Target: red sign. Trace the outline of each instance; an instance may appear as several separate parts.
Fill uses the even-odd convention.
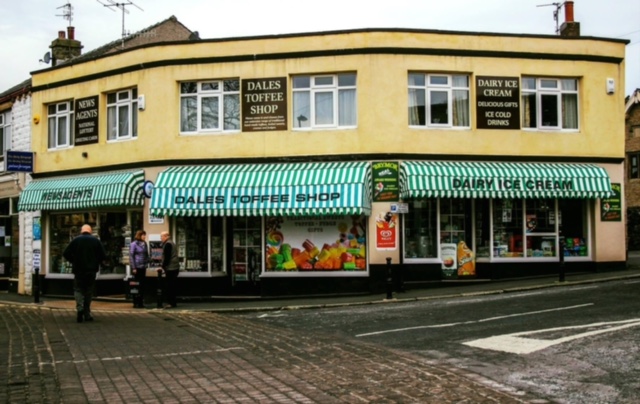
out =
[[[379,250],[393,250],[397,249],[397,228],[398,218],[397,214],[387,212],[386,214],[379,216],[376,220],[376,248]]]

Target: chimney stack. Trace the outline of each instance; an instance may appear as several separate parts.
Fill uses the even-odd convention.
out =
[[[569,37],[580,37],[580,23],[574,21],[574,1],[564,1],[565,15],[565,22],[563,22],[560,28],[560,36]]]
[[[58,38],[53,41],[50,46],[51,50],[52,66],[56,66],[77,56],[81,55],[82,46],[80,41],[75,40],[75,27],[68,26],[66,34],[65,31],[58,31]]]

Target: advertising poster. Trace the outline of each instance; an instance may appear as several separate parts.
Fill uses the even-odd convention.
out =
[[[457,253],[457,244],[453,243],[442,243],[441,246],[441,254],[440,254],[442,262],[441,271],[442,269],[442,275],[444,279],[457,279],[458,272]]]
[[[149,268],[157,269],[161,267],[162,259],[162,241],[149,241],[150,258],[149,263]]]
[[[614,194],[608,198],[601,199],[601,221],[621,221],[621,183],[613,183],[611,184]]]
[[[398,170],[399,164],[396,162],[378,162],[372,164],[373,196],[373,202],[390,201],[394,202],[399,200],[399,179]]]
[[[376,220],[376,250],[393,250],[397,249],[397,233],[398,215],[394,213],[388,212],[385,214],[382,212]]]
[[[37,216],[33,218],[32,226],[33,232],[33,239],[34,241],[41,240],[42,235],[41,228],[41,217]]]
[[[284,271],[300,272],[305,271],[366,271],[366,253],[365,249],[366,241],[366,216],[330,215],[323,216],[270,217],[267,222],[267,245],[266,262],[267,272]]]

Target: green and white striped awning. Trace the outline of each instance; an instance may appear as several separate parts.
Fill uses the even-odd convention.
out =
[[[143,206],[144,202],[142,188],[145,173],[141,170],[132,172],[114,172],[96,175],[77,176],[61,178],[36,180],[29,183],[20,196],[18,204],[18,211],[57,210],[94,208],[103,207]]]
[[[161,216],[284,216],[350,214],[371,214],[371,171],[369,162],[335,162],[328,163],[253,164],[171,167],[159,174],[151,199],[151,214]]]
[[[472,162],[411,161],[402,162],[400,173],[401,195],[402,199],[442,197],[463,198],[605,198],[612,193],[610,179],[605,170],[593,164],[541,163]]]

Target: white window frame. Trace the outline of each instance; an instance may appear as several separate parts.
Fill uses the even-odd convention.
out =
[[[137,87],[130,89],[122,90],[111,92],[106,94],[107,102],[107,141],[110,142],[137,138],[138,112]],[[123,114],[126,114],[126,128],[121,128],[120,123]],[[112,120],[114,120],[115,125],[111,128]],[[109,99],[113,97],[116,99]]]
[[[73,100],[49,104],[47,107],[48,137],[48,149],[52,150],[68,148],[73,146],[74,125],[74,104]],[[60,140],[60,129],[63,124],[66,131],[65,139]]]
[[[356,128],[358,119],[357,108],[357,74],[353,72],[346,73],[313,75],[302,75],[294,76],[292,80],[293,103],[292,114],[293,130],[328,129],[345,129]],[[323,94],[330,94],[332,99],[332,113],[329,122],[325,123],[317,122],[317,118],[319,107],[317,104],[317,96]],[[299,111],[302,109],[296,103],[296,95],[303,95],[306,94],[309,101],[308,117]],[[346,124],[340,124],[340,115],[341,109],[352,108],[354,116],[352,123]],[[352,105],[342,105],[340,99],[340,92],[354,92]],[[340,79],[344,78],[346,82],[353,75],[353,84],[340,84]],[[309,84],[307,87],[299,82],[308,80]]]
[[[522,77],[521,91],[522,105],[523,110],[522,115],[522,128],[525,130],[536,130],[543,131],[547,130],[576,132],[579,131],[580,115],[579,82],[577,78],[539,77]],[[563,104],[563,95],[575,95],[576,101],[576,109],[575,113],[576,127],[564,127]],[[557,125],[544,124],[543,120],[543,97],[551,97],[557,98],[556,107]],[[525,126],[525,109],[524,97],[531,94],[535,94],[536,106],[536,116],[535,127]],[[563,83],[575,82],[575,89],[563,89]],[[533,80],[534,88],[528,88],[527,82]],[[552,87],[548,84],[554,84]]]
[[[0,145],[0,149],[1,154],[0,159],[3,159],[6,153],[6,151],[11,149],[11,111],[5,112],[0,112],[0,141],[2,144]]]
[[[409,126],[414,128],[453,129],[470,129],[470,124],[471,120],[470,115],[471,111],[470,88],[471,76],[467,74],[451,74],[410,72],[408,76],[424,76],[424,85],[408,84],[409,90],[420,91],[424,91],[425,109],[425,124],[414,124],[409,118]],[[431,111],[431,101],[435,92],[443,92],[447,94],[447,122],[443,123],[436,122],[432,122]],[[466,92],[467,103],[465,112],[467,123],[466,125],[455,125],[453,113],[454,109],[454,92]],[[466,86],[456,85],[454,78],[461,77],[466,78]],[[446,84],[431,82],[437,78],[446,78]],[[411,108],[411,99],[407,107]]]
[[[179,83],[180,89],[180,103],[179,107],[180,111],[179,130],[181,134],[187,135],[191,134],[224,132],[225,133],[241,131],[241,111],[240,88],[240,80],[236,78],[234,79],[221,79],[197,81],[187,81]],[[213,99],[217,100],[217,114],[218,120],[216,126],[203,128],[203,102],[208,99]],[[183,102],[188,99],[195,99],[196,103],[195,107],[196,111],[196,126],[195,130],[191,130],[183,125],[184,113]],[[186,92],[185,84],[196,84],[195,91]],[[236,108],[237,112],[232,111],[231,108]],[[233,114],[233,116],[228,116],[228,114]],[[235,86],[231,85],[235,82]]]

